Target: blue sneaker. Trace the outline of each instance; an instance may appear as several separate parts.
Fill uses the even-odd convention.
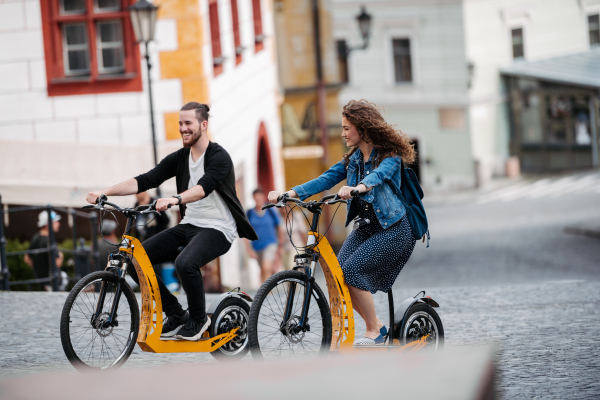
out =
[[[381,328],[380,329],[380,333],[383,337],[387,336],[388,332],[386,327],[385,325]]]

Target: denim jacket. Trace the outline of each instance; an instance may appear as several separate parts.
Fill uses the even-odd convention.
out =
[[[359,182],[359,162],[362,153],[359,148],[350,158],[347,170],[343,160],[334,165],[319,177],[303,184],[292,188],[302,200],[320,192],[330,189],[343,180],[347,179],[347,185],[354,187],[361,183],[368,188],[373,188],[369,192],[361,193],[360,197],[371,204],[383,229],[390,227],[405,215],[406,211],[400,199],[401,175],[401,158],[397,156],[385,158],[377,168],[373,168],[373,161],[377,156],[377,152],[374,148],[370,157],[365,163],[365,178]],[[346,227],[358,214],[358,199],[353,199],[347,206],[347,214]]]

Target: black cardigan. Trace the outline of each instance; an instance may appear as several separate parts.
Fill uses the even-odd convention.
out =
[[[237,196],[235,186],[235,175],[232,161],[226,150],[216,143],[209,142],[204,158],[204,174],[197,183],[203,188],[206,196],[216,190],[227,205],[236,223],[239,237],[254,240],[259,238],[247,218],[243,208]],[[177,193],[181,193],[187,190],[190,178],[189,163],[190,149],[183,148],[168,155],[154,168],[146,173],[135,177],[138,184],[138,193],[157,187],[165,181],[175,176],[176,180]],[[179,205],[182,218],[185,214],[185,205]]]

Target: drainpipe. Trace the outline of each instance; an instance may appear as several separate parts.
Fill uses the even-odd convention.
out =
[[[323,154],[321,159],[322,169],[324,171],[328,169],[328,138],[326,118],[326,104],[325,89],[323,79],[321,48],[320,37],[320,24],[318,0],[312,0],[315,49],[315,53],[317,80],[318,110],[318,122],[321,133],[320,138],[320,142],[323,149]],[[330,211],[328,207],[324,207],[323,214],[325,221],[330,221]],[[328,230],[326,233],[327,240],[331,241],[331,232]],[[329,194],[329,191],[324,191],[325,195]]]
[[[598,158],[598,137],[597,117],[596,113],[597,111],[596,102],[596,98],[591,98],[589,102],[590,119],[590,123],[592,138],[592,166],[597,167],[599,162]]]
[[[321,145],[323,148],[322,162],[325,168],[327,167],[328,141],[326,117],[325,90],[323,79],[322,61],[320,37],[320,22],[318,4],[318,0],[312,0],[315,49],[315,53],[317,81],[318,109],[318,122],[321,133],[320,138]]]

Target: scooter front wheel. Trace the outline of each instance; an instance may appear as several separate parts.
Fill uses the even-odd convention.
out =
[[[290,358],[310,358],[327,355],[331,347],[332,333],[332,318],[326,297],[315,281],[311,285],[310,301],[306,315],[305,327],[301,323],[302,315],[306,302],[307,275],[297,271],[284,271],[276,274],[267,279],[255,296],[250,312],[249,340],[251,352],[254,360]]]
[[[60,333],[63,349],[67,358],[74,367],[79,370],[87,370],[114,369],[119,367],[128,359],[136,344],[140,318],[138,304],[133,291],[126,282],[122,282],[120,299],[116,299],[115,295],[119,278],[113,272],[99,271],[90,274],[81,279],[73,288],[69,294],[63,308],[60,324]],[[108,322],[113,303],[118,300],[118,306],[115,318],[112,323]],[[97,318],[93,317],[99,307],[99,314]],[[101,302],[101,293],[104,292],[104,298]]]

